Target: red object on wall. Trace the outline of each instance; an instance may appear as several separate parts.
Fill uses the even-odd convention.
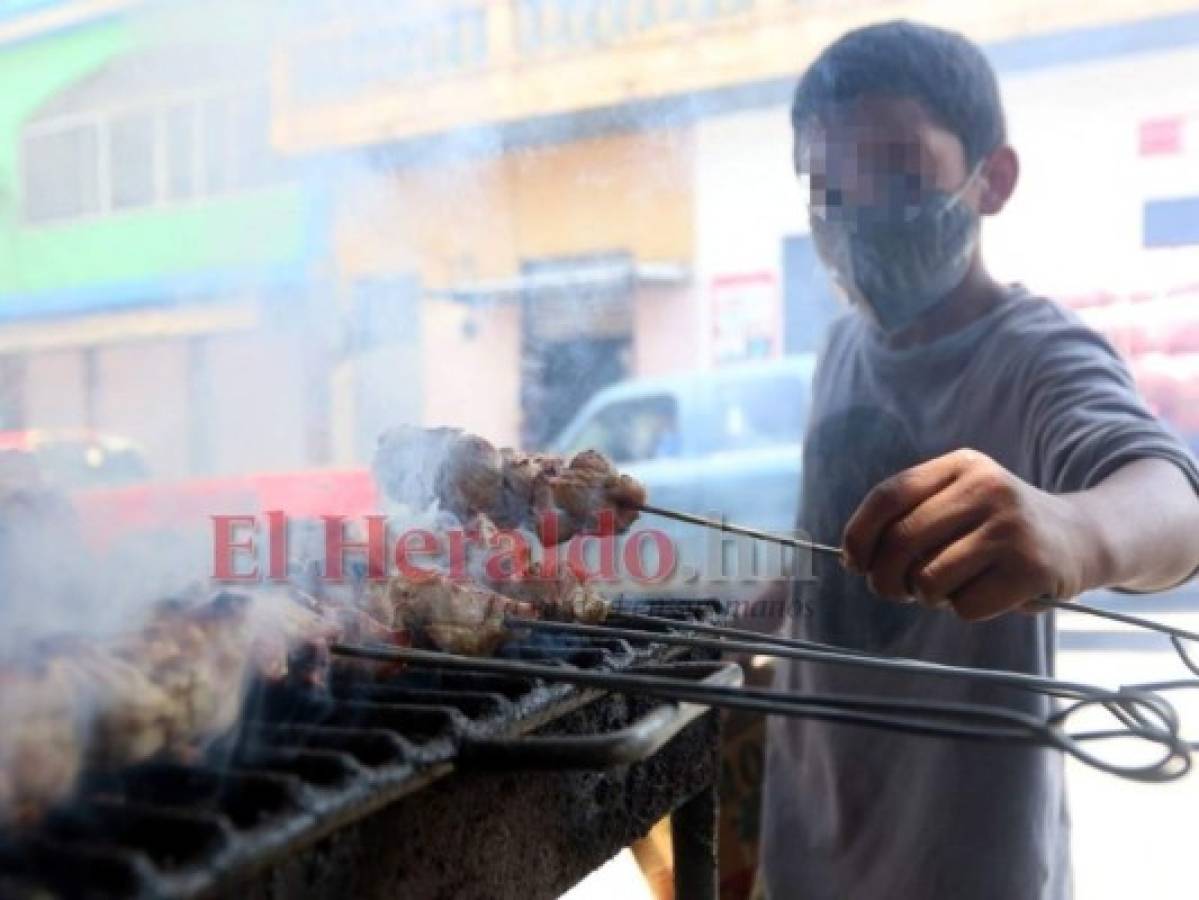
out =
[[[1173,155],[1181,152],[1183,147],[1184,117],[1180,116],[1146,120],[1141,123],[1139,129],[1139,155],[1144,156]]]
[[[135,535],[210,529],[213,515],[258,515],[280,509],[291,520],[316,519],[326,515],[340,515],[354,521],[379,512],[380,501],[371,472],[366,469],[322,470],[318,469],[207,479],[195,479],[172,483],[150,483],[129,487],[82,491],[72,495],[89,545],[98,551]]]
[[[781,351],[782,319],[782,301],[775,273],[767,271],[717,275],[710,283],[713,337],[716,361],[721,363],[749,359],[775,358]]]

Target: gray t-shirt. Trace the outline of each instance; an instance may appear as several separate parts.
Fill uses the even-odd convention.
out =
[[[886,347],[873,327],[854,314],[835,322],[817,372],[804,460],[801,526],[817,541],[837,543],[850,515],[873,485],[904,469],[961,447],[977,448],[1032,485],[1058,493],[1090,488],[1127,462],[1153,456],[1176,462],[1199,491],[1199,471],[1181,441],[1146,410],[1124,365],[1107,343],[1068,312],[1015,286],[1004,303],[967,327],[922,347],[898,351]],[[1052,751],[903,735],[855,727],[775,718],[769,722],[763,834],[763,878],[769,900],[1058,900],[1071,894],[1062,758]],[[1008,615],[983,624],[967,624],[949,613],[881,601],[834,560],[815,559],[817,586],[806,598],[808,612],[792,621],[795,636],[938,662],[1052,674],[1055,629],[1051,616]],[[830,665],[792,664],[779,670],[779,686],[792,691],[919,697],[997,703],[1043,715],[1045,700],[1008,689]]]

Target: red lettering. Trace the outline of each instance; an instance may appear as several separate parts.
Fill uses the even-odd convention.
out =
[[[422,529],[413,529],[402,534],[397,541],[394,554],[396,566],[401,576],[416,581],[428,580],[436,574],[435,570],[416,566],[410,560],[410,555],[432,556],[440,551],[437,538],[432,532]],[[411,541],[414,537],[420,541],[418,546],[411,546]],[[461,533],[456,530],[451,532],[451,545],[454,535]]]
[[[497,531],[491,542],[491,548],[498,549],[498,553],[489,553],[486,560],[485,569],[488,579],[494,582],[501,582],[507,580],[519,580],[528,576],[531,554],[529,544],[521,534],[514,530],[505,529]]]
[[[638,530],[629,534],[626,540],[623,552],[624,569],[638,584],[652,584],[664,582],[672,575],[677,564],[676,548],[670,538],[661,530],[649,528]],[[656,574],[650,576],[645,574],[644,562],[641,550],[646,539],[650,540],[656,548],[658,565]]]
[[[373,581],[387,578],[386,541],[386,517],[381,515],[366,516],[367,528],[367,542],[346,541],[344,530],[345,516],[322,516],[325,527],[325,571],[323,577],[326,581],[341,581],[344,577],[344,556],[348,551],[366,552],[368,564],[368,578]]]
[[[269,570],[269,578],[273,581],[288,581],[288,525],[285,513],[281,511],[269,511],[265,514],[268,522]]]
[[[468,541],[475,542],[478,538],[478,531],[468,532],[462,529],[452,529],[448,532],[449,542],[449,578],[455,582],[461,582],[467,579],[466,569],[467,557],[466,546]]]
[[[217,580],[236,582],[246,582],[258,580],[259,575],[257,560],[249,573],[237,575],[234,554],[239,551],[250,553],[252,557],[256,557],[256,548],[254,538],[257,527],[257,517],[252,515],[212,515],[214,532],[213,553],[213,564],[214,576]],[[247,526],[252,529],[251,534],[243,541],[234,541],[234,530],[240,526]]]
[[[559,551],[559,538],[558,517],[556,512],[552,510],[544,510],[539,515],[539,520],[537,526],[537,533],[545,551],[542,556],[541,567],[541,575],[548,580],[552,580],[557,576]]]
[[[600,509],[597,518],[597,528],[590,534],[574,536],[568,544],[568,564],[576,575],[587,580],[602,580],[611,582],[616,580],[616,542],[614,513],[610,508]],[[599,555],[598,568],[595,572],[590,571],[587,562],[587,541],[597,541]]]

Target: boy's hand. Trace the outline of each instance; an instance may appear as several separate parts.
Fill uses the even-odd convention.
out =
[[[1025,483],[984,454],[971,450],[959,450],[899,473],[871,490],[849,521],[843,539],[844,560],[848,569],[866,575],[872,591],[891,599],[913,598],[932,606],[950,605],[966,620],[985,620],[1021,606],[1039,597],[1069,598],[1099,584],[1101,544],[1095,531],[1066,496],[1052,495]]]

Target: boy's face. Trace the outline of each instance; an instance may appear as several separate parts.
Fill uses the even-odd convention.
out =
[[[996,148],[978,167],[970,166],[961,139],[933,119],[916,100],[879,96],[847,103],[833,114],[804,123],[796,137],[795,163],[805,191],[813,240],[821,259],[849,302],[887,333],[903,331],[936,308],[975,272],[981,272],[979,216],[999,212],[1015,184],[1017,159],[1009,147]],[[977,278],[971,283],[985,286],[985,280]]]
[[[934,189],[950,195],[962,188],[971,174],[964,147],[956,135],[933,121],[917,101],[907,98],[872,97],[859,100],[821,122],[811,121],[801,131],[795,147],[795,164],[808,192],[809,208],[814,216],[835,217],[843,210],[870,208],[886,215],[903,212]],[[961,199],[978,210],[983,184],[980,180],[971,185]]]

